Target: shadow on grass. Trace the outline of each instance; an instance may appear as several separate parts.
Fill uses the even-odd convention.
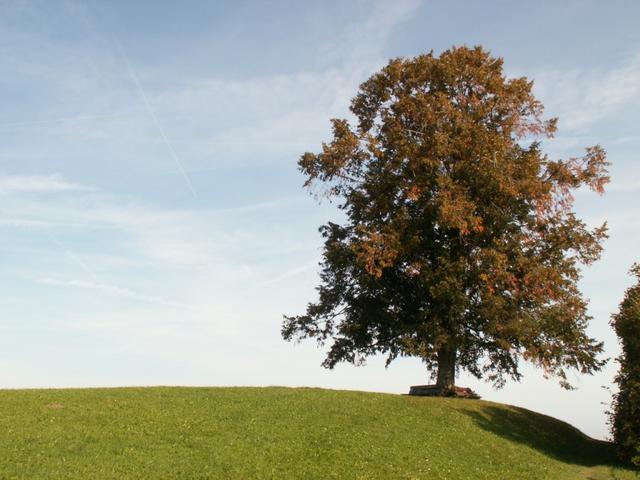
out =
[[[478,426],[487,431],[500,436],[508,440],[528,446],[548,456],[564,462],[589,467],[600,465],[607,466],[623,467],[615,456],[613,445],[609,442],[592,439],[570,425],[554,418],[512,406],[508,409],[491,406],[485,406],[479,410],[464,410],[465,414],[471,417]]]

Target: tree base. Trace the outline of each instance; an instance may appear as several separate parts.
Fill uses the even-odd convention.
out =
[[[410,387],[409,395],[414,396],[428,396],[451,397],[475,399],[480,399],[479,395],[469,388],[454,386],[450,388],[444,388],[437,385],[417,385]]]

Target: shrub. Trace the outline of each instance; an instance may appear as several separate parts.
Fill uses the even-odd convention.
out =
[[[637,279],[636,284],[627,290],[617,313],[612,316],[611,323],[615,330],[620,342],[622,351],[617,360],[620,366],[620,370],[615,380],[618,386],[618,391],[614,396],[611,415],[611,423],[613,436],[619,455],[625,460],[640,467],[640,264],[634,264],[630,271]]]

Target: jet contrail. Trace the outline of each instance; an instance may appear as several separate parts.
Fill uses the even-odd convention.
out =
[[[163,297],[150,295],[116,285],[101,283],[90,267],[76,255],[62,244],[59,240],[46,226],[42,228],[54,245],[74,262],[91,278],[92,282],[72,280],[61,280],[47,277],[40,280],[41,283],[59,286],[70,286],[104,291],[126,297],[147,302],[156,303],[174,308],[192,310],[194,309],[189,305],[168,300]]]
[[[263,282],[256,284],[250,288],[245,291],[245,294],[254,292],[255,291],[278,283],[312,269],[318,267],[318,260],[314,260],[312,263],[308,263],[291,269],[285,272],[278,276]]]
[[[73,261],[86,273],[93,279],[91,280],[97,281],[96,275],[93,272],[83,261],[72,252],[66,248],[48,228],[44,225],[43,229],[46,234],[54,245],[55,245],[66,255]]]
[[[194,310],[190,305],[182,303],[170,301],[161,296],[150,295],[126,288],[111,284],[100,283],[96,281],[89,282],[85,281],[68,280],[51,277],[41,277],[35,280],[43,284],[62,287],[71,287],[95,290],[118,295],[124,297],[136,300],[158,304],[178,309],[187,310]]]
[[[132,80],[135,84],[149,114],[153,120],[157,129],[170,152],[180,173],[184,179],[187,185],[194,197],[198,196],[191,181],[177,155],[167,137],[162,127],[149,102],[146,94],[138,78],[132,68],[125,51],[119,42],[116,39],[120,55],[125,63],[129,74]]]

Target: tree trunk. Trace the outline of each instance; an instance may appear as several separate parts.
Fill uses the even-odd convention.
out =
[[[442,394],[448,391],[453,389],[455,384],[456,360],[456,348],[449,345],[444,345],[438,352],[438,362],[437,381],[437,385],[441,390]]]

